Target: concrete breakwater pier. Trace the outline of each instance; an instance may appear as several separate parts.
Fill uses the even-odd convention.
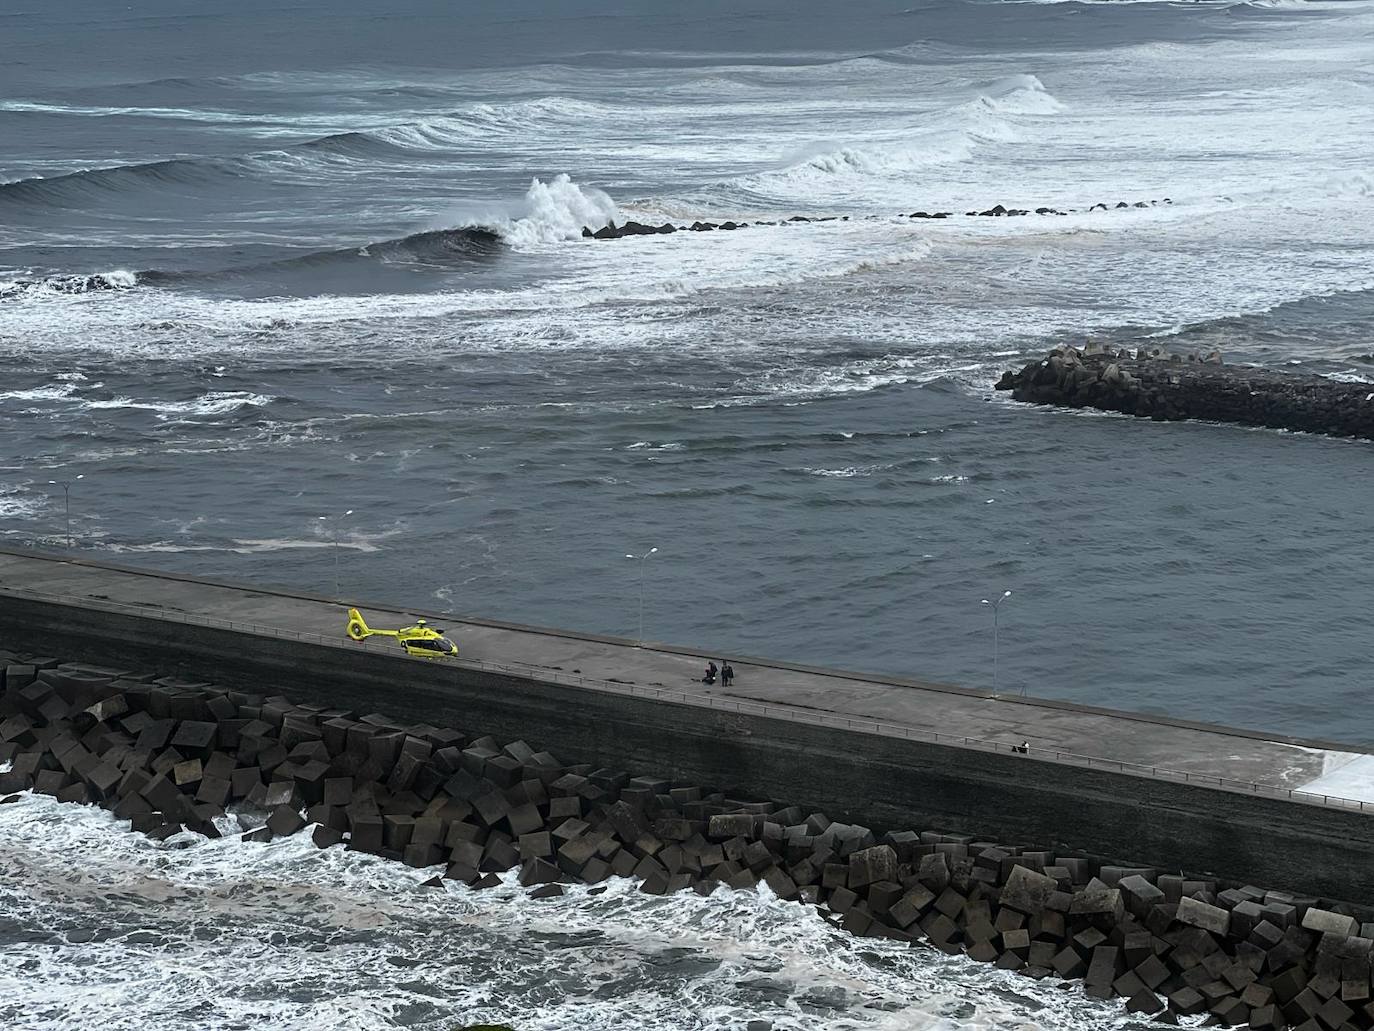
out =
[[[1108,351],[1062,347],[1014,372],[1007,371],[995,386],[999,390],[1010,390],[1015,401],[1104,410],[1159,420],[1196,419],[1374,440],[1374,385],[1338,381],[1319,376],[1289,374],[1253,367],[1224,365],[1216,352],[1207,357],[1163,353],[1158,350]]]
[[[960,692],[956,689],[735,661],[741,681],[779,676],[805,691],[808,678],[829,679],[834,697],[856,700],[859,686],[932,700],[916,710],[957,720],[958,703],[939,713],[939,700],[1027,711],[1021,726],[1072,735],[1075,718],[1128,725],[1125,736],[1191,743],[1212,770],[1271,767],[1261,781],[1203,783],[1080,763],[1039,743],[1024,755],[996,742],[911,736],[927,727],[840,715],[736,700],[694,698],[672,676],[695,672],[696,656],[553,632],[478,623],[445,624],[472,657],[449,667],[342,640],[337,603],[79,562],[0,555],[0,645],[5,672],[0,708],[0,791],[41,790],[73,802],[98,802],[156,838],[188,829],[222,834],[229,806],[259,841],[312,828],[316,844],[373,851],[478,887],[510,868],[539,895],[559,895],[563,881],[635,876],[647,893],[767,886],[777,895],[817,905],[848,930],[940,948],[1039,977],[1081,978],[1088,992],[1167,1019],[1196,1012],[1259,1028],[1374,1027],[1370,1004],[1371,890],[1366,861],[1374,832],[1359,800],[1338,801],[1292,787],[1298,756],[1321,756],[1296,778],[1363,757],[1325,746]],[[642,671],[636,684],[587,674],[613,660]],[[563,659],[519,673],[508,647],[524,642],[527,659]]]

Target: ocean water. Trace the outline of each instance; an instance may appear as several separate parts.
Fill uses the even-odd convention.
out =
[[[1346,717],[1364,698],[1374,545],[1368,502],[1370,445],[1198,424],[1167,426],[1019,407],[989,389],[1001,371],[1059,343],[1156,344],[1364,381],[1374,379],[1374,71],[1369,0],[1188,3],[703,3],[364,3],[106,4],[11,0],[0,20],[0,541],[63,547],[69,479],[74,546],[92,556],[333,593],[336,530],[342,595],[605,633],[637,634],[638,568],[623,556],[659,548],[644,570],[647,637],[729,652],[977,684],[991,681],[991,625],[980,598],[1013,589],[1001,626],[1001,677],[1027,693],[1372,744],[1374,727]],[[838,220],[597,242],[580,235],[614,220],[785,219],[797,213]],[[995,204],[1068,210],[1063,216],[966,217]],[[905,218],[915,210],[954,212],[943,222]]]
[[[814,910],[753,890],[653,898],[618,877],[597,890],[571,885],[563,898],[532,901],[511,877],[504,886],[477,892],[451,883],[438,890],[419,886],[442,869],[420,871],[338,847],[318,852],[305,833],[264,845],[184,834],[153,844],[95,806],[76,806],[26,793],[20,802],[0,807],[0,1016],[9,1028],[54,1031],[97,1025],[116,1031],[234,1029],[258,1031],[424,1029],[443,1031],[470,1023],[507,1021],[522,1031],[701,1031],[743,1028],[749,1020],[769,1020],[776,1030],[894,1031],[1143,1029],[1149,1024],[1123,1016],[1115,1005],[927,948],[854,937],[827,924]]]
[[[1248,3],[617,0],[595,6],[531,0],[61,3],[9,0],[0,11],[0,540],[11,546],[63,547],[66,479],[75,549],[92,557],[328,592],[346,596],[609,633],[635,634],[643,571],[646,637],[731,652],[981,684],[991,680],[991,626],[979,599],[1012,589],[1000,618],[1000,677],[1027,693],[1370,745],[1367,615],[1374,603],[1369,444],[1198,424],[1165,425],[1020,407],[989,390],[1001,371],[1061,342],[1148,343],[1364,381],[1374,380],[1374,6],[1367,0],[1252,0]],[[843,937],[806,910],[753,894],[651,899],[622,884],[534,903],[512,889],[421,891],[422,872],[293,842],[141,841],[103,813],[28,796],[0,809],[0,1019],[13,1028],[439,1028],[486,1018],[528,1030],[737,1028],[754,1018],[788,1029],[1102,1029],[1134,1026],[1115,1007],[925,951]],[[782,220],[798,214],[837,220],[595,243],[581,235],[613,220]],[[964,216],[999,203],[1069,214],[997,219]],[[938,223],[903,217],[918,210],[955,212]],[[623,556],[659,548],[642,568]]]

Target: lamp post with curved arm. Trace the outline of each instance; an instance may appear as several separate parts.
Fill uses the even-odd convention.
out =
[[[1011,596],[1012,591],[1006,590],[998,598],[991,600],[984,598],[980,603],[991,607],[994,618],[994,652],[993,675],[993,694],[996,695],[998,690],[998,646],[999,616],[1000,605]]]
[[[80,474],[71,480],[48,480],[49,485],[60,485],[64,491],[65,513],[65,530],[67,550],[72,550],[73,542],[71,530],[70,505],[70,490],[74,483],[84,478],[84,474]]]
[[[332,548],[334,560],[334,575],[335,596],[336,600],[341,596],[340,577],[339,535],[339,524],[342,519],[353,514],[353,510],[349,509],[338,515],[330,516],[322,515],[317,519],[328,523],[331,530]]]
[[[636,646],[642,648],[644,633],[644,576],[646,560],[658,551],[657,547],[652,547],[642,555],[626,554],[625,558],[637,561],[639,565],[639,628]]]

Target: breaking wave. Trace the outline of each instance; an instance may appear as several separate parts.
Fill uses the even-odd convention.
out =
[[[0,182],[0,203],[32,207],[80,208],[95,201],[134,192],[152,190],[204,190],[231,180],[273,175],[285,166],[294,170],[312,159],[323,167],[345,161],[390,157],[396,160],[479,145],[497,135],[545,131],[559,126],[582,127],[588,119],[604,116],[609,109],[593,103],[555,96],[505,104],[477,104],[467,109],[419,121],[333,133],[261,152],[233,155],[206,155],[76,170],[51,176],[38,176]],[[74,111],[66,106],[0,103],[0,110]],[[90,113],[117,113],[125,109],[93,108]]]
[[[350,247],[332,248],[204,272],[156,268],[134,272],[121,270],[91,274],[58,274],[0,280],[0,300],[126,290],[139,285],[162,286],[210,281],[270,271],[337,266],[371,262],[385,264],[450,270],[497,257],[504,248],[536,248],[580,238],[584,226],[597,229],[621,217],[616,203],[603,191],[574,183],[565,173],[545,182],[535,177],[520,202],[493,206],[485,214],[453,217],[458,224]]]
[[[419,887],[430,873],[341,848],[316,850],[306,832],[265,845],[179,834],[163,843],[149,842],[105,811],[26,792],[0,812],[0,918],[9,939],[0,945],[2,1011],[33,1031],[60,1031],[99,1024],[114,1031],[155,1026],[170,1031],[201,1031],[238,1026],[274,1031],[311,1027],[327,1031],[440,1030],[482,1023],[507,1023],[514,1027],[654,1031],[744,1028],[754,1021],[777,1028],[824,1027],[842,1031],[1009,1028],[1096,1031],[1121,1023],[1111,1005],[934,950],[850,935],[828,925],[814,910],[778,899],[768,890],[649,896],[624,878],[595,887],[571,885],[560,899],[533,899],[510,878],[482,892],[451,883],[438,890]]]
[[[910,137],[895,142],[849,146],[820,145],[793,156],[784,168],[755,178],[789,180],[846,175],[885,176],[906,173],[932,166],[971,161],[982,144],[1016,142],[1022,130],[1015,119],[1050,116],[1064,109],[1064,105],[1048,91],[1035,75],[1014,75],[995,82],[972,99],[925,119],[925,124],[913,127]]]
[[[58,274],[29,279],[20,278],[0,282],[0,301],[34,294],[67,295],[124,290],[134,287],[139,281],[137,274],[123,269],[109,272],[90,274]]]
[[[614,201],[604,191],[575,184],[567,174],[559,174],[547,183],[536,178],[532,182],[515,217],[499,221],[494,227],[508,243],[516,247],[537,246],[580,237],[583,227],[598,229],[619,218],[619,211]]]

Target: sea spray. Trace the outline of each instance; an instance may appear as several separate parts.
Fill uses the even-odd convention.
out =
[[[431,873],[341,848],[316,850],[306,833],[264,845],[185,833],[153,843],[98,807],[69,805],[26,791],[0,810],[0,1022],[34,1031],[62,1031],[98,1023],[106,1031],[203,1031],[238,1026],[274,1031],[311,1027],[327,1031],[379,1031],[399,1026],[435,1031],[489,1022],[529,1031],[696,1031],[744,1028],[750,1019],[770,1020],[775,1031],[879,1031],[1092,1030],[1116,1026],[1118,1009],[956,957],[840,932],[809,911],[762,890],[651,898],[627,880],[596,888],[569,884],[564,898],[533,900],[509,878],[499,887],[477,892],[455,884],[436,890],[418,886]]]
[[[604,192],[595,188],[579,186],[566,174],[559,174],[546,183],[537,178],[533,179],[524,199],[520,213],[506,224],[497,227],[502,236],[515,248],[540,246],[580,237],[584,227],[600,228],[620,218],[616,203]]]

